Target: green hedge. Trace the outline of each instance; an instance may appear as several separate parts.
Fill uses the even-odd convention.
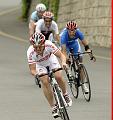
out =
[[[49,10],[53,12],[54,14],[54,20],[57,21],[57,18],[59,6],[59,1],[61,0],[39,0],[39,2],[45,4],[47,8],[47,10]],[[32,0],[22,0],[22,19],[27,20],[28,19],[29,11]]]
[[[46,5],[48,10],[52,11],[54,13],[54,17],[55,21],[57,21],[57,17],[58,13],[59,5],[60,0],[40,0],[40,2],[45,4]]]
[[[49,4],[50,0],[40,0],[40,3],[42,3],[46,5],[48,11],[49,7]]]
[[[57,21],[57,18],[59,6],[59,0],[51,0],[50,6],[50,10],[53,12],[55,17],[55,21]]]
[[[21,18],[26,21],[27,21],[29,13],[30,7],[32,0],[22,0],[22,14]]]

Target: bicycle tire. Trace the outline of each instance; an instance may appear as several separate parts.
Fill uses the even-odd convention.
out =
[[[62,120],[70,120],[69,117],[66,107],[64,103],[61,95],[60,90],[59,90],[57,85],[55,85],[55,89],[59,99],[60,104],[62,108],[58,108],[59,110],[60,116]],[[57,101],[56,100],[56,102],[57,102]]]
[[[73,97],[77,99],[78,97],[79,92],[79,88],[76,76],[76,71],[74,67],[75,66],[71,66],[71,72],[74,77],[73,81],[69,84],[71,92],[73,96]]]
[[[80,75],[79,77],[81,84],[82,91],[85,99],[88,103],[89,102],[91,98],[91,88],[89,78],[88,73],[84,65],[82,63],[79,68],[79,71],[83,70],[81,71],[83,71],[82,74],[82,78]],[[84,82],[89,90],[90,91],[86,94],[85,95],[85,91],[83,86]],[[83,77],[84,75],[84,79]]]

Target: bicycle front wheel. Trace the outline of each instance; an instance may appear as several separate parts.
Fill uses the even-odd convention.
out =
[[[60,104],[61,107],[57,109],[59,109],[59,113],[62,120],[70,120],[69,117],[67,110],[62,97],[60,90],[59,91],[58,86],[55,86],[56,92],[57,93]],[[57,100],[56,102],[58,103]]]
[[[79,87],[77,83],[76,72],[75,68],[72,66],[71,67],[71,72],[73,77],[74,75],[74,78],[72,82],[70,83],[69,84],[71,92],[75,99],[76,98],[77,100],[79,92]]]
[[[91,90],[89,78],[87,71],[84,65],[82,63],[79,68],[79,74],[80,76],[79,77],[80,81],[83,94],[86,101],[89,102],[91,98]],[[87,92],[86,90],[87,88]]]

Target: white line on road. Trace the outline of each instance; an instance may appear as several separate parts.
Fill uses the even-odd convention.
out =
[[[14,36],[8,34],[1,31],[0,30],[0,35],[13,39],[23,42],[27,43],[28,41],[24,39]],[[14,11],[20,9],[20,5],[19,7],[12,8],[12,9],[1,12],[0,11],[0,16]],[[101,59],[110,60],[112,59],[108,57],[98,56],[94,56]]]
[[[97,58],[108,60],[112,60],[111,59],[110,57],[106,57],[100,56],[95,55],[96,59]]]
[[[8,14],[9,13],[17,10],[21,8],[19,7],[21,6],[10,9],[0,12],[0,16],[5,15],[3,14]]]
[[[28,43],[28,41],[24,39],[14,36],[8,34],[1,31],[0,30],[0,35],[13,39],[15,39],[15,40],[23,42]],[[107,60],[111,60],[111,58],[107,57],[100,56],[96,56],[94,57]]]
[[[28,42],[28,41],[24,39],[14,36],[8,34],[1,31],[0,30],[0,35],[13,39],[23,42],[29,43]]]

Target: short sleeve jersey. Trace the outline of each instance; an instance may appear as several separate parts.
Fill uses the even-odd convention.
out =
[[[40,32],[44,34],[46,38],[46,40],[48,40],[50,33],[57,34],[59,34],[58,27],[57,23],[56,22],[52,20],[52,22],[49,28],[45,26],[44,19],[42,19],[38,20],[38,22],[36,24],[36,32]]]
[[[78,29],[76,29],[75,36],[72,38],[69,37],[68,31],[65,27],[65,29],[63,29],[60,35],[60,37],[61,47],[64,43],[65,44],[67,49],[74,48],[76,53],[79,49],[80,51],[80,45],[78,39],[82,41],[83,39],[84,41],[84,36],[82,32]]]
[[[34,20],[32,21],[37,22],[40,18],[38,16],[37,11],[34,11],[31,15],[31,20]]]
[[[31,64],[36,63],[44,66],[45,65],[49,64],[49,60],[51,55],[52,55],[56,56],[54,54],[59,50],[51,41],[47,40],[45,42],[45,48],[43,54],[43,56],[39,55],[38,56],[36,52],[33,47],[34,46],[30,46],[27,51],[27,55],[28,63]]]

